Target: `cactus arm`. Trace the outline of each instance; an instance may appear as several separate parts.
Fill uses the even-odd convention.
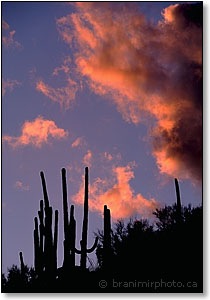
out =
[[[97,246],[98,242],[98,236],[97,238],[96,236],[95,241],[93,245],[90,249],[87,249],[87,253],[90,253],[94,251]]]
[[[81,255],[82,253],[82,251],[77,249],[76,247],[74,248],[75,252],[76,253]]]
[[[45,179],[43,171],[40,172],[40,173],[42,185],[44,198],[45,203],[45,207],[48,208],[49,208],[49,201],[47,191]]]
[[[93,245],[90,249],[86,249],[86,253],[90,253],[94,251],[97,246],[98,242],[98,237],[96,237]],[[82,250],[83,249],[79,250],[75,247],[74,249],[77,254],[82,254]],[[82,244],[82,241],[80,241],[80,244]]]

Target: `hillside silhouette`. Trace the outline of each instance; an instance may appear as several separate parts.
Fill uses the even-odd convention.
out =
[[[76,220],[74,216],[74,204],[69,209],[67,198],[66,170],[62,168],[63,212],[64,235],[63,248],[63,264],[59,267],[57,263],[58,223],[59,214],[57,210],[53,213],[48,196],[44,173],[40,172],[44,199],[40,201],[40,208],[38,212],[38,217],[34,217],[34,267],[30,268],[24,264],[23,252],[19,252],[20,260],[20,267],[14,265],[8,269],[8,275],[2,274],[2,293],[17,292],[136,292],[203,292],[203,211],[201,206],[195,208],[182,206],[180,196],[178,180],[175,179],[176,200],[175,204],[154,210],[155,222],[152,226],[147,219],[132,219],[126,223],[121,219],[111,226],[111,210],[104,204],[104,229],[96,233],[95,241],[91,248],[87,249],[88,229],[88,168],[85,168],[85,178],[84,207],[82,229],[82,238],[80,242],[80,249],[76,249]],[[97,266],[93,269],[87,268],[88,253],[95,252],[97,259]],[[80,266],[75,265],[75,255],[80,255]]]

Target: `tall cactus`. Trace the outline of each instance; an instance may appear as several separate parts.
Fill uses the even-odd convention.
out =
[[[63,200],[63,207],[64,227],[64,260],[63,264],[64,268],[68,269],[70,267],[74,267],[75,265],[75,249],[76,229],[76,221],[74,218],[74,205],[71,206],[70,215],[70,221],[69,223],[68,214],[68,209],[67,192],[66,175],[66,171],[64,167],[61,172],[62,172],[62,180]]]
[[[34,233],[34,262],[35,270],[38,275],[40,275],[40,269],[41,269],[40,267],[42,263],[42,260],[40,258],[40,249],[39,238],[38,225],[38,221],[36,216],[34,219],[35,226]]]
[[[74,205],[71,205],[70,216],[69,231],[69,235],[70,253],[70,266],[73,267],[75,266],[75,251],[76,233],[76,221],[74,217]]]
[[[39,272],[41,273],[43,272],[44,264],[44,232],[44,207],[43,200],[40,200],[40,210],[38,211],[39,221],[40,222],[39,229],[40,234],[39,241],[39,254],[38,258],[40,262]]]
[[[111,245],[111,222],[110,209],[107,208],[107,205],[104,205],[104,233],[103,250],[103,267],[109,266],[108,265],[108,263],[110,259]]]
[[[69,242],[68,235],[69,237],[68,230],[68,209],[67,196],[67,192],[66,175],[66,170],[63,168],[61,172],[62,172],[62,183],[63,201],[63,210],[64,228],[64,266],[68,266],[69,260],[69,245],[68,240]]]
[[[58,210],[55,211],[54,232],[54,237],[52,231],[52,214],[53,216],[52,208],[49,204],[49,202],[44,174],[43,172],[40,172],[44,198],[45,199],[40,201],[40,209],[38,213],[40,225],[38,227],[38,219],[36,216],[34,219],[35,224],[34,235],[34,260],[35,270],[39,277],[44,271],[46,275],[49,279],[55,277],[57,268],[57,251],[58,229]]]
[[[21,275],[23,275],[25,270],[25,266],[23,258],[23,256],[22,252],[19,253],[20,261],[20,265],[21,269],[20,267],[21,271]]]
[[[177,178],[175,178],[175,184],[176,194],[177,200],[176,204],[177,214],[177,223],[180,223],[182,219],[181,206],[181,202],[180,193],[179,184]]]
[[[75,251],[76,253],[81,255],[81,257],[80,264],[81,268],[85,270],[86,268],[87,253],[90,253],[94,251],[97,246],[98,240],[97,236],[93,245],[90,249],[87,249],[87,241],[88,223],[88,167],[86,167],[85,170],[85,188],[84,207],[83,225],[82,230],[82,240],[80,241],[81,249],[82,250],[79,250],[75,248]]]
[[[54,231],[53,247],[54,261],[53,259],[54,263],[54,272],[56,272],[57,268],[57,251],[58,235],[58,210],[56,210],[55,213]]]

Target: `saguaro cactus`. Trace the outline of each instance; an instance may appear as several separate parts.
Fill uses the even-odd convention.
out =
[[[35,226],[34,233],[34,262],[35,270],[38,275],[40,275],[41,268],[42,262],[42,258],[40,256],[40,251],[41,253],[40,248],[39,238],[38,225],[38,221],[36,216],[34,219]]]
[[[179,184],[177,178],[175,178],[175,184],[176,194],[177,200],[176,204],[177,212],[177,223],[180,223],[182,219],[181,208],[181,202],[180,193]]]
[[[21,251],[19,254],[20,260],[20,265],[21,269],[20,267],[21,271],[21,275],[23,275],[24,274],[25,266],[23,259],[23,255]]]
[[[44,267],[43,263],[44,257],[44,225],[44,207],[43,200],[40,200],[40,210],[38,211],[39,221],[40,222],[39,229],[40,234],[39,239],[39,251],[38,256],[37,254],[40,263],[38,264],[40,265],[39,269],[41,269],[38,271],[42,272]]]
[[[63,264],[64,268],[74,267],[75,265],[75,249],[76,229],[76,221],[74,218],[74,205],[71,206],[70,215],[70,221],[69,223],[68,214],[68,209],[67,192],[66,175],[66,171],[64,167],[61,172],[62,172],[62,180],[63,200],[63,206],[64,226],[64,260]]]
[[[35,270],[39,277],[44,270],[46,275],[49,279],[55,277],[56,272],[57,268],[57,250],[58,228],[58,210],[55,211],[54,232],[54,238],[52,232],[52,214],[53,216],[52,208],[49,204],[49,202],[44,174],[43,172],[40,172],[43,190],[44,200],[44,204],[42,199],[40,202],[40,209],[38,213],[40,224],[38,227],[38,219],[36,216],[34,219],[35,224],[34,235],[34,260]]]
[[[108,266],[108,262],[110,258],[111,246],[111,220],[110,211],[107,207],[107,205],[104,205],[104,233],[103,250],[103,267],[104,267]]]
[[[76,233],[76,221],[74,217],[74,205],[71,205],[70,215],[69,232],[69,236],[70,252],[70,266],[73,267],[75,266],[75,249]]]
[[[54,231],[53,247],[53,253],[54,257],[53,262],[54,260],[54,270],[56,273],[57,267],[57,250],[58,234],[58,210],[55,211],[55,216]]]
[[[66,170],[63,168],[61,172],[62,172],[62,182],[63,200],[63,210],[64,228],[64,266],[67,265],[68,265],[69,255],[69,250],[68,235],[69,237],[68,230],[68,211],[67,194],[66,176]]]
[[[90,253],[94,251],[97,246],[98,240],[97,236],[93,245],[90,249],[87,249],[87,241],[88,223],[88,167],[86,167],[85,170],[85,188],[84,207],[83,225],[82,230],[82,240],[80,241],[81,249],[82,250],[79,250],[75,248],[75,251],[76,253],[81,255],[80,265],[82,269],[86,269],[86,265],[87,253]]]

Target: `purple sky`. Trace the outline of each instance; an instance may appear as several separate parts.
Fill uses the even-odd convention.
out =
[[[3,86],[2,109],[2,135],[4,139],[2,151],[2,264],[3,272],[13,264],[19,264],[18,252],[23,251],[25,264],[33,265],[33,220],[39,208],[39,200],[43,198],[39,174],[42,169],[45,173],[50,201],[53,208],[59,210],[59,231],[58,264],[61,265],[63,260],[63,232],[61,178],[61,167],[67,168],[69,199],[69,204],[73,203],[72,197],[78,201],[84,167],[90,165],[90,182],[93,192],[89,215],[89,247],[93,242],[93,233],[102,228],[103,221],[98,207],[113,191],[125,187],[127,200],[143,205],[154,200],[155,205],[171,204],[175,202],[175,197],[173,177],[160,172],[148,134],[148,128],[155,124],[155,119],[147,115],[147,122],[127,122],[117,103],[112,100],[112,95],[108,93],[104,96],[95,92],[81,74],[76,73],[75,54],[77,50],[75,46],[71,47],[62,37],[66,27],[59,28],[57,20],[75,12],[75,8],[63,2],[2,2],[3,26],[2,69]],[[185,179],[179,181],[183,205],[191,203],[194,207],[201,203],[201,187],[190,179]],[[144,15],[155,24],[162,19],[161,10],[176,2],[138,3]],[[114,216],[136,217],[149,215],[149,211],[122,203],[114,202],[113,207]],[[77,223],[77,248],[81,237],[82,211],[80,204],[75,204],[75,212]],[[122,204],[121,213],[117,213],[117,206]],[[43,131],[46,125],[49,133]],[[63,69],[55,69],[62,66]]]

